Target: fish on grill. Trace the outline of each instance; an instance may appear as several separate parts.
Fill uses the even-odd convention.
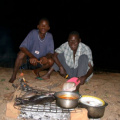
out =
[[[36,95],[32,97],[31,97],[27,100],[20,98],[16,98],[15,103],[15,105],[24,105],[28,104],[31,105],[42,104],[46,104],[54,101],[55,99],[54,95],[47,96],[41,95]]]
[[[27,99],[32,97],[36,95],[38,93],[35,91],[29,91],[25,93],[22,97],[22,99]]]

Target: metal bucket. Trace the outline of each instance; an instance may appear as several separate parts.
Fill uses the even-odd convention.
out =
[[[93,106],[87,105],[79,101],[78,106],[80,108],[86,108],[88,111],[88,117],[91,118],[99,118],[103,117],[105,111],[105,107],[109,104],[107,103],[106,102],[102,100],[104,103],[103,105],[99,106]],[[94,97],[93,95],[92,97]],[[82,98],[82,97],[81,96],[81,98]],[[96,98],[96,97],[95,96],[95,98]],[[98,97],[98,99],[99,99],[99,98]]]

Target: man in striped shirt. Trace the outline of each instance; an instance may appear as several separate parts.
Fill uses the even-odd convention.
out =
[[[58,71],[59,71],[60,75],[64,77],[65,77],[67,73],[68,77],[68,78],[77,77],[78,77],[78,81],[80,81],[80,84],[78,86],[79,89],[79,86],[84,84],[86,82],[92,77],[93,73],[93,65],[92,52],[89,46],[88,46],[81,42],[81,39],[78,32],[74,31],[70,33],[68,37],[68,41],[64,43],[59,47],[55,50],[54,57],[53,57],[55,62],[51,68],[49,70],[44,76],[41,77],[44,79],[49,79],[51,74],[53,70]]]

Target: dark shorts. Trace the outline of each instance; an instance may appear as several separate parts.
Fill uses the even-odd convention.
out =
[[[34,65],[30,64],[29,57],[26,58],[26,63],[22,64],[20,68],[21,69],[28,69],[32,70],[37,69],[42,67],[43,66],[39,63],[38,62],[37,66],[32,66]]]

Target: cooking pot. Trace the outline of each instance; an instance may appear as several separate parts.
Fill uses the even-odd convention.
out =
[[[55,92],[55,94],[54,94],[56,98],[56,104],[60,107],[67,109],[69,109],[74,108],[78,106],[78,100],[79,100],[81,95],[75,92],[67,91],[58,91],[60,92]]]
[[[105,111],[105,107],[109,104],[107,103],[101,99],[93,96],[84,95],[83,94],[79,100],[78,107],[79,108],[86,108],[88,111],[88,117],[91,118],[99,118],[103,117]],[[91,102],[93,104],[90,104],[90,100]]]

